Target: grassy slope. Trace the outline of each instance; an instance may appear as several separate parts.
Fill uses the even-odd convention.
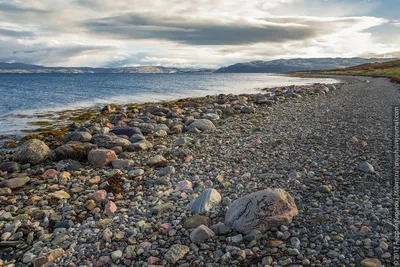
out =
[[[353,75],[368,76],[383,77],[387,77],[391,78],[392,82],[400,83],[400,60],[391,61],[382,63],[377,63],[365,64],[357,66],[346,68],[333,70],[321,71],[313,71],[308,73],[332,74],[335,75],[335,74],[340,75]]]

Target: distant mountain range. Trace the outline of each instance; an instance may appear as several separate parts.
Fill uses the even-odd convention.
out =
[[[364,64],[396,60],[392,58],[356,58],[309,58],[283,59],[268,61],[255,61],[243,63],[238,63],[215,70],[210,69],[178,68],[158,66],[121,67],[115,68],[102,68],[80,67],[49,67],[20,63],[10,63],[0,62],[0,73],[88,73],[173,73],[256,73],[282,73],[300,71],[323,70],[329,70],[341,68],[345,68]]]
[[[238,63],[225,67],[223,67],[215,71],[215,73],[279,73],[314,70],[326,70],[350,67],[363,64],[379,62],[388,62],[386,61],[396,60],[392,58],[360,58],[357,57],[353,58],[307,58],[287,59],[283,59],[268,61],[255,61],[243,63]]]
[[[89,73],[198,73],[211,72],[214,70],[206,69],[177,68],[164,67],[160,66],[147,66],[131,67],[109,68],[101,68],[79,67],[47,67],[38,65],[34,65],[21,63],[10,63],[0,62],[0,73],[66,73],[70,74]]]

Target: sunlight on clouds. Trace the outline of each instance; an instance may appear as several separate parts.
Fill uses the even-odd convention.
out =
[[[157,65],[187,67],[217,67],[243,61],[301,57],[351,57],[355,56],[393,54],[400,50],[399,40],[386,33],[383,37],[371,30],[389,25],[400,27],[400,21],[382,18],[373,14],[377,5],[376,1],[369,1],[361,5],[357,2],[346,1],[294,0],[270,0],[236,1],[214,0],[173,1],[155,0],[60,0],[56,1],[44,0],[32,0],[16,1],[0,1],[0,61],[17,61],[55,66],[118,66]]]

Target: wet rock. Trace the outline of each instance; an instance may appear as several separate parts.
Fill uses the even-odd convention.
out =
[[[29,163],[33,165],[36,165],[41,163],[45,160],[50,156],[51,152],[49,148],[43,141],[36,139],[33,139],[26,141],[22,146],[17,149],[13,156],[13,159],[18,162],[23,163]]]
[[[255,229],[259,230],[261,233],[273,227],[278,227],[282,225],[287,225],[292,222],[293,217],[297,215],[298,211],[293,199],[288,193],[281,189],[267,189],[261,191],[255,192],[242,197],[239,199],[234,201],[230,207],[225,217],[225,224],[235,229],[239,232],[247,233]]]
[[[101,168],[110,165],[112,161],[117,160],[117,157],[114,151],[105,149],[96,149],[89,152],[88,159],[90,165],[94,167]]]
[[[196,198],[196,199],[191,202],[189,206],[193,213],[202,213],[210,211],[212,207],[213,207],[217,205],[221,202],[221,196],[216,189],[209,188],[205,190]]]

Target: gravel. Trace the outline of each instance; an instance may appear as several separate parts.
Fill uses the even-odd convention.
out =
[[[121,126],[138,127],[153,147],[126,153],[129,142],[124,136],[111,138],[102,136],[94,140],[119,153],[118,158],[132,159],[124,168],[116,169],[111,167],[95,168],[84,162],[65,160],[60,163],[49,158],[39,165],[8,168],[0,172],[0,266],[39,266],[43,263],[59,266],[145,266],[149,265],[182,266],[392,266],[393,256],[393,204],[391,180],[391,119],[392,105],[399,104],[399,87],[383,78],[376,78],[365,84],[365,78],[343,77],[344,83],[335,87],[315,85],[310,94],[291,88],[273,89],[258,95],[218,96],[187,100],[181,106],[153,109],[154,115],[135,114],[117,107],[118,114],[109,114],[107,127],[84,125],[90,134],[103,133],[111,122]],[[249,233],[240,233],[224,224],[224,218],[232,202],[248,194],[269,188],[281,188],[292,196],[299,212],[290,224],[271,228],[263,232],[249,229]],[[0,162],[12,162],[12,152],[0,154]],[[50,169],[67,172],[48,176],[40,176]],[[129,132],[131,139],[141,140],[136,129]],[[166,132],[161,135],[153,135],[155,130]],[[203,120],[195,127],[191,125],[197,120]],[[18,187],[7,188],[12,182]],[[119,150],[111,145],[120,145]]]

